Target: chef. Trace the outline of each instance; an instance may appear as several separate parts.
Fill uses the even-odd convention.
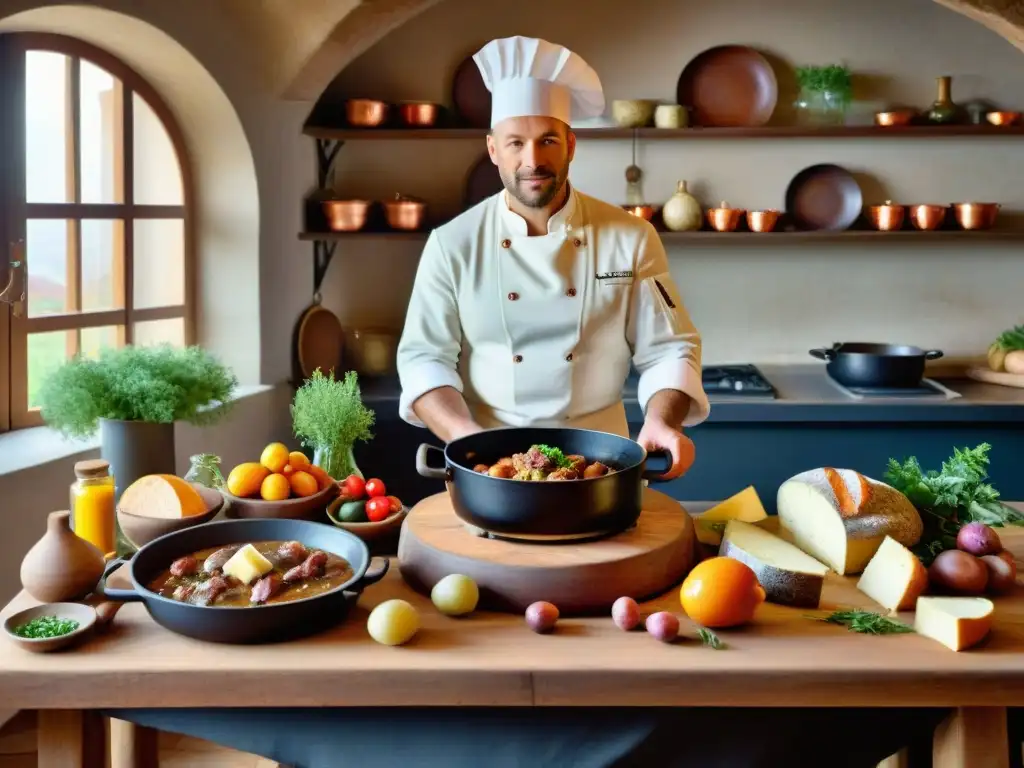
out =
[[[603,114],[605,103],[599,76],[581,57],[561,46],[535,38],[512,37],[489,42],[473,57],[492,96],[491,130],[485,140],[505,189],[430,233],[420,261],[396,358],[401,385],[400,414],[407,423],[427,428],[445,441],[497,426],[553,425],[586,428],[630,436],[621,393],[632,362],[640,374],[637,396],[646,419],[637,440],[647,449],[665,448],[674,459],[665,477],[679,477],[694,461],[694,447],[680,430],[706,420],[710,409],[701,381],[701,342],[669,270],[665,250],[652,224],[578,191],[567,181],[576,143],[571,124]]]

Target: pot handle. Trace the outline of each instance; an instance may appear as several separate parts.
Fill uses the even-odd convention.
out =
[[[375,557],[371,559],[370,565],[358,583],[351,586],[344,591],[356,594],[360,594],[365,587],[376,583],[382,580],[388,572],[390,567],[390,558],[386,557]],[[374,565],[374,561],[382,561],[382,564]]]
[[[642,474],[642,478],[650,482],[663,482],[667,480],[663,476],[669,469],[672,465],[672,456],[671,452],[665,449],[653,449],[647,452],[647,462],[653,457],[665,460],[665,466],[659,469],[650,469],[646,468]]]
[[[929,350],[924,353],[925,360],[934,360],[943,357],[943,352],[939,350]]]
[[[836,355],[834,348],[815,348],[808,351],[811,356],[824,361],[829,362],[835,359]]]
[[[417,450],[416,457],[416,467],[418,474],[424,477],[433,479],[448,480],[450,476],[446,467],[434,468],[429,466],[427,456],[430,451],[437,451],[443,455],[444,451],[438,447],[425,443],[421,443]]]
[[[112,573],[128,561],[125,557],[120,557],[112,560],[106,564],[103,574],[95,591],[106,600],[111,601],[131,602],[136,601],[143,601],[144,597],[133,589],[123,589],[107,587],[107,579]]]

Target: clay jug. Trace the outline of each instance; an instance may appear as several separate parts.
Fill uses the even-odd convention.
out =
[[[101,578],[105,565],[104,554],[94,545],[76,535],[70,527],[70,511],[54,511],[48,516],[46,533],[29,551],[22,561],[20,574],[23,588],[35,599],[43,603],[79,600],[90,594]]]
[[[662,217],[666,228],[671,231],[686,231],[699,230],[702,225],[702,212],[701,207],[697,200],[687,192],[687,182],[680,180],[677,184],[677,191],[665,204],[662,211]]]

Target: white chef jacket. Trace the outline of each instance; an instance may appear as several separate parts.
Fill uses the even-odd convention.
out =
[[[436,387],[450,386],[461,392],[475,419],[483,426],[571,426],[629,435],[621,394],[631,361],[640,373],[637,396],[642,410],[657,390],[676,389],[690,396],[691,406],[681,426],[691,426],[706,420],[710,407],[701,382],[701,342],[669,271],[666,253],[653,225],[616,207],[571,189],[566,205],[549,219],[548,234],[528,237],[526,221],[509,208],[506,191],[488,198],[430,234],[420,260],[396,356],[401,386],[400,417],[411,425],[424,426],[411,407],[417,398]]]

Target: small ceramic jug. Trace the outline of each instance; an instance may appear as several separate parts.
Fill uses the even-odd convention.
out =
[[[96,546],[75,534],[70,527],[70,511],[54,511],[48,516],[46,533],[29,551],[22,561],[20,574],[23,588],[34,598],[42,603],[73,601],[84,598],[92,592],[101,578],[105,565],[104,555]]]

